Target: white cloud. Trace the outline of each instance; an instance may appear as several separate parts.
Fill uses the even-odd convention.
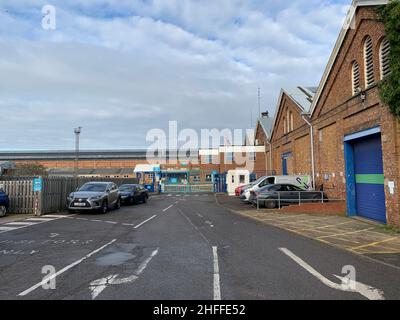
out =
[[[178,120],[181,127],[204,128],[243,128],[250,127],[251,109],[254,116],[257,109],[257,88],[261,86],[263,110],[268,105],[271,114],[280,88],[302,84],[313,85],[318,83],[336,37],[344,14],[344,3],[299,0],[288,3],[274,0],[257,2],[235,0],[211,1],[139,1],[93,0],[77,2],[54,1],[57,11],[57,31],[42,31],[40,12],[42,1],[22,0],[17,6],[14,1],[4,0],[0,5],[0,81],[0,110],[2,117],[0,132],[0,149],[19,148],[43,148],[66,149],[73,147],[72,127],[79,125],[84,127],[82,140],[84,148],[125,148],[144,147],[146,131],[157,127],[166,128],[168,120]]]

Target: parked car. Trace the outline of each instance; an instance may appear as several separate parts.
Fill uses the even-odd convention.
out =
[[[257,200],[260,207],[266,207],[272,209],[278,207],[280,201],[280,205],[298,204],[300,199],[300,203],[322,202],[322,196],[325,201],[329,201],[327,197],[323,192],[313,191],[307,191],[297,186],[290,184],[275,184],[273,185],[269,185],[259,190],[255,191],[251,191],[250,200],[252,204],[257,205]]]
[[[6,215],[9,207],[9,198],[7,194],[1,189],[0,190],[0,217],[2,217]]]
[[[67,198],[67,207],[70,212],[83,211],[99,211],[104,214],[111,208],[119,209],[121,205],[121,200],[120,193],[118,187],[115,183],[109,182],[89,182],[78,188],[77,192],[72,192]]]
[[[268,185],[281,184],[291,184],[296,186],[304,190],[311,190],[310,184],[308,184],[311,180],[310,176],[296,176],[294,175],[290,176],[266,176],[262,177],[255,182],[252,186],[244,191],[241,196],[241,200],[245,202],[250,202],[250,191],[257,191],[264,187]]]
[[[235,189],[235,196],[238,197],[241,195],[243,189],[249,186],[250,185],[241,185],[236,188]]]
[[[146,203],[149,198],[149,191],[143,185],[133,184],[124,184],[126,185],[121,185],[119,188],[120,191],[121,201],[123,204],[127,204],[132,205],[140,202],[145,203]]]

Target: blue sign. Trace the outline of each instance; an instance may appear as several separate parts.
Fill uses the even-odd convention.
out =
[[[33,183],[33,190],[34,192],[38,192],[42,191],[43,186],[43,182],[42,178],[34,178]]]
[[[158,173],[162,171],[161,170],[160,167],[153,167],[153,171]]]

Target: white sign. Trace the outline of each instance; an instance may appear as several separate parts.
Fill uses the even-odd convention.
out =
[[[395,184],[394,181],[390,181],[389,180],[388,185],[390,192],[390,194],[393,195],[394,193]]]

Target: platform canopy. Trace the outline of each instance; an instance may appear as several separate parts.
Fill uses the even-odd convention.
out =
[[[153,172],[159,172],[160,170],[160,165],[148,164],[139,164],[135,166],[134,173],[138,173]]]

